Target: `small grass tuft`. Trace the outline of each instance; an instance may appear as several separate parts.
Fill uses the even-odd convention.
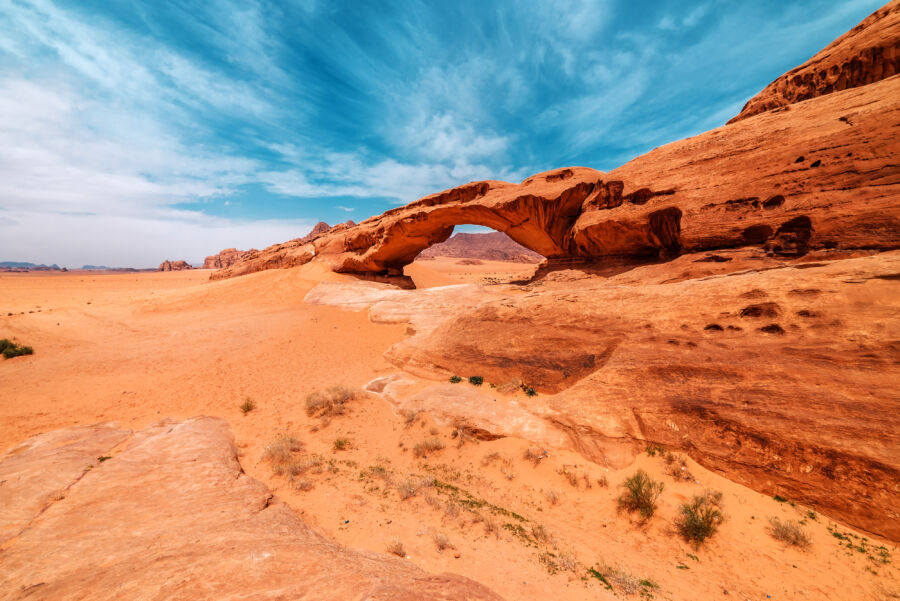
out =
[[[331,416],[341,415],[346,412],[346,404],[350,401],[356,398],[357,394],[355,390],[345,386],[333,386],[324,391],[316,391],[307,396],[305,403],[307,415],[314,417],[327,418]]]
[[[527,448],[524,453],[524,458],[532,462],[536,467],[545,457],[549,456],[546,450],[540,447],[531,446]]]
[[[442,551],[446,549],[455,549],[455,547],[448,538],[446,534],[438,532],[433,535],[433,540],[438,550]]]
[[[438,437],[434,437],[422,441],[414,446],[413,450],[416,457],[424,457],[429,453],[438,451],[444,448],[444,444]]]
[[[110,457],[112,456],[100,456],[98,457],[97,458],[98,462],[104,462],[112,458]]]
[[[339,438],[334,440],[333,445],[333,451],[340,451],[348,449],[351,445],[351,441],[347,438]]]
[[[256,408],[255,402],[248,396],[244,401],[239,407],[240,411],[245,415]]]
[[[663,490],[665,484],[653,480],[644,470],[638,470],[634,475],[626,479],[621,485],[625,489],[618,499],[618,505],[620,509],[624,509],[630,512],[638,511],[644,520],[649,519],[654,513],[656,509],[656,502]]]
[[[392,554],[402,558],[406,556],[406,552],[404,547],[402,543],[398,538],[394,538],[391,543],[387,547],[387,551]]]
[[[801,548],[806,548],[811,545],[811,540],[809,536],[798,522],[792,520],[782,521],[777,517],[773,517],[769,519],[770,527],[769,531],[773,538],[787,544]]]

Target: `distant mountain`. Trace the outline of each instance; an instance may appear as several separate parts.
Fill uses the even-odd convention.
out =
[[[476,234],[458,233],[446,241],[432,246],[423,251],[418,257],[427,259],[440,256],[449,257],[527,263],[540,263],[544,257],[520,245],[502,232],[492,232]]]
[[[43,271],[60,271],[64,269],[55,264],[50,265],[40,264],[36,264],[29,262],[4,261],[0,263],[0,270],[22,269],[26,270]]]

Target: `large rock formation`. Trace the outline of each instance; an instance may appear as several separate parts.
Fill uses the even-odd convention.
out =
[[[205,257],[202,269],[220,269],[231,266],[241,260],[250,253],[259,252],[255,249],[251,249],[247,251],[241,251],[235,248],[230,248],[221,250],[218,254]]]
[[[876,82],[900,74],[900,1],[895,0],[884,6],[803,64],[782,75],[749,101],[738,115],[728,122],[733,123],[754,115],[827,94]]]
[[[174,271],[187,270],[192,269],[192,266],[184,260],[174,261],[167,260],[159,265],[158,270],[163,272]]]
[[[527,263],[540,263],[544,258],[517,243],[501,232],[489,233],[458,233],[445,242],[433,245],[422,252],[418,258],[431,258],[439,256],[468,259],[475,259]]]
[[[439,600],[500,600],[498,596],[473,581],[454,575],[430,575],[403,560],[375,554],[349,551],[315,533],[258,481],[244,474],[225,421],[213,418],[196,418],[182,422],[162,421],[134,434],[109,424],[44,434],[12,448],[0,461],[0,541],[0,599],[180,599]]]
[[[839,61],[864,47],[881,48],[867,53],[866,68],[860,71],[860,59],[848,59],[846,83],[825,85],[808,101],[790,105],[790,110],[764,112],[686,140],[665,145],[606,174],[580,166],[534,175],[518,185],[499,181],[474,182],[430,196],[349,227],[333,229],[313,239],[272,246],[215,275],[228,277],[265,269],[298,265],[318,257],[337,271],[373,278],[402,276],[402,268],[429,246],[446,241],[457,224],[476,224],[493,228],[556,264],[670,258],[680,254],[747,246],[764,249],[771,257],[799,256],[811,250],[886,250],[900,247],[900,144],[891,124],[900,120],[900,77],[889,77],[896,64],[898,5],[895,1],[877,13],[821,54],[821,60]],[[808,92],[784,95],[794,103]],[[771,108],[770,100],[750,104]]]

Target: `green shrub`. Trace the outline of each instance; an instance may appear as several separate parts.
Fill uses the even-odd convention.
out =
[[[724,518],[716,500],[721,498],[716,495],[705,494],[698,496],[694,496],[692,501],[683,503],[680,508],[680,516],[677,521],[677,525],[681,534],[685,539],[698,545],[714,534]]]
[[[533,397],[538,395],[537,391],[532,387],[525,384],[522,385],[522,390],[525,392],[526,396]]]
[[[475,386],[481,386],[483,383],[483,377],[479,376],[472,376],[468,378],[469,383]]]
[[[0,351],[5,359],[8,359],[25,355],[32,355],[34,351],[31,346],[20,346],[7,339],[0,339]]]
[[[350,447],[351,443],[350,439],[344,438],[337,438],[333,443],[333,447],[334,451],[339,451],[344,450]]]
[[[458,383],[462,381],[462,378],[458,376],[454,375],[449,378],[449,381],[452,383]]]
[[[413,450],[416,457],[422,457],[426,455],[430,452],[434,452],[443,449],[445,445],[440,439],[433,437],[434,438],[427,439],[415,445]]]
[[[665,484],[653,480],[644,470],[638,470],[635,474],[624,481],[621,486],[625,489],[618,499],[618,505],[620,509],[625,509],[630,512],[638,511],[643,519],[650,519],[656,510],[656,502],[663,490]]]

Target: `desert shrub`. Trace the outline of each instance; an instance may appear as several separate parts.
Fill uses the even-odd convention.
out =
[[[401,557],[405,557],[406,553],[404,547],[402,543],[398,538],[394,538],[391,543],[387,547],[387,551],[392,554]]]
[[[409,477],[396,485],[402,501],[414,496],[423,488],[427,488],[434,485],[434,479]]]
[[[454,518],[458,517],[460,513],[460,505],[456,503],[451,502],[446,505],[445,509],[445,513],[447,517]]]
[[[444,448],[444,444],[440,439],[433,437],[434,438],[427,439],[416,444],[413,449],[415,457],[421,457],[425,456],[430,452],[434,452]]]
[[[293,487],[297,490],[303,491],[307,491],[313,488],[313,483],[311,479],[305,478],[300,478],[293,480]]]
[[[350,439],[344,438],[339,438],[334,440],[333,445],[333,451],[339,451],[344,450],[350,447],[351,443]]]
[[[572,470],[566,467],[558,469],[558,474],[564,476],[571,486],[578,488],[578,475]]]
[[[481,466],[486,466],[491,465],[494,461],[498,461],[501,457],[498,452],[493,452],[484,456],[481,461]]]
[[[256,408],[255,402],[251,399],[248,396],[243,403],[239,407],[240,411],[244,414],[246,414]]]
[[[458,376],[454,375],[449,378],[449,381],[452,383],[458,383],[462,381],[462,378]]]
[[[265,449],[263,455],[263,460],[271,464],[273,468],[284,465],[293,459],[293,454],[302,450],[303,446],[302,442],[293,435],[288,434],[282,436],[275,441],[269,444]]]
[[[535,540],[541,543],[546,543],[551,541],[552,537],[549,531],[542,524],[537,524],[532,527],[531,532],[532,535]]]
[[[665,454],[665,460],[667,465],[666,472],[676,480],[689,481],[693,481],[694,477],[687,467],[687,463],[684,458],[678,455],[670,453]]]
[[[603,488],[607,488],[609,484],[607,476],[604,475],[597,479],[597,485]]]
[[[534,446],[526,449],[524,453],[524,458],[532,462],[535,466],[539,464],[541,460],[547,456],[547,451],[540,447],[534,447]]]
[[[0,351],[5,359],[8,359],[25,355],[32,355],[34,351],[31,346],[20,346],[7,339],[0,339]]]
[[[442,505],[440,501],[437,497],[429,495],[425,495],[424,498],[427,504],[433,508],[437,510],[442,510]]]
[[[624,481],[621,486],[625,489],[618,499],[618,505],[620,509],[625,509],[630,512],[638,511],[643,519],[650,519],[656,510],[656,502],[664,487],[663,483],[655,481],[643,470],[638,470],[635,474]]]
[[[483,383],[483,377],[479,376],[472,376],[468,378],[469,383],[475,386],[481,386]]]
[[[438,532],[433,535],[433,540],[438,550],[442,551],[446,549],[455,549],[454,545],[450,542],[449,538],[443,533]]]
[[[782,521],[777,517],[772,517],[769,521],[770,525],[769,532],[775,539],[790,545],[805,548],[811,544],[811,539],[799,523],[792,520]]]
[[[572,554],[564,553],[560,553],[558,557],[558,565],[560,569],[567,571],[576,572],[577,563],[574,556]]]
[[[556,505],[559,500],[559,495],[555,490],[544,491],[545,496],[552,505]]]
[[[524,384],[521,387],[524,392],[526,396],[533,397],[538,395],[537,391],[531,386]]]
[[[415,422],[420,413],[420,410],[405,409],[401,411],[401,414],[407,427]]]
[[[718,506],[721,501],[721,492],[717,503],[715,496],[711,497],[707,494],[696,496],[689,502],[683,503],[680,508],[680,516],[677,522],[678,530],[685,539],[698,545],[714,534],[722,522],[724,517]]]
[[[325,417],[344,414],[346,410],[346,403],[356,397],[356,391],[345,386],[333,386],[324,391],[316,391],[307,396],[305,404],[307,414],[312,417]]]

